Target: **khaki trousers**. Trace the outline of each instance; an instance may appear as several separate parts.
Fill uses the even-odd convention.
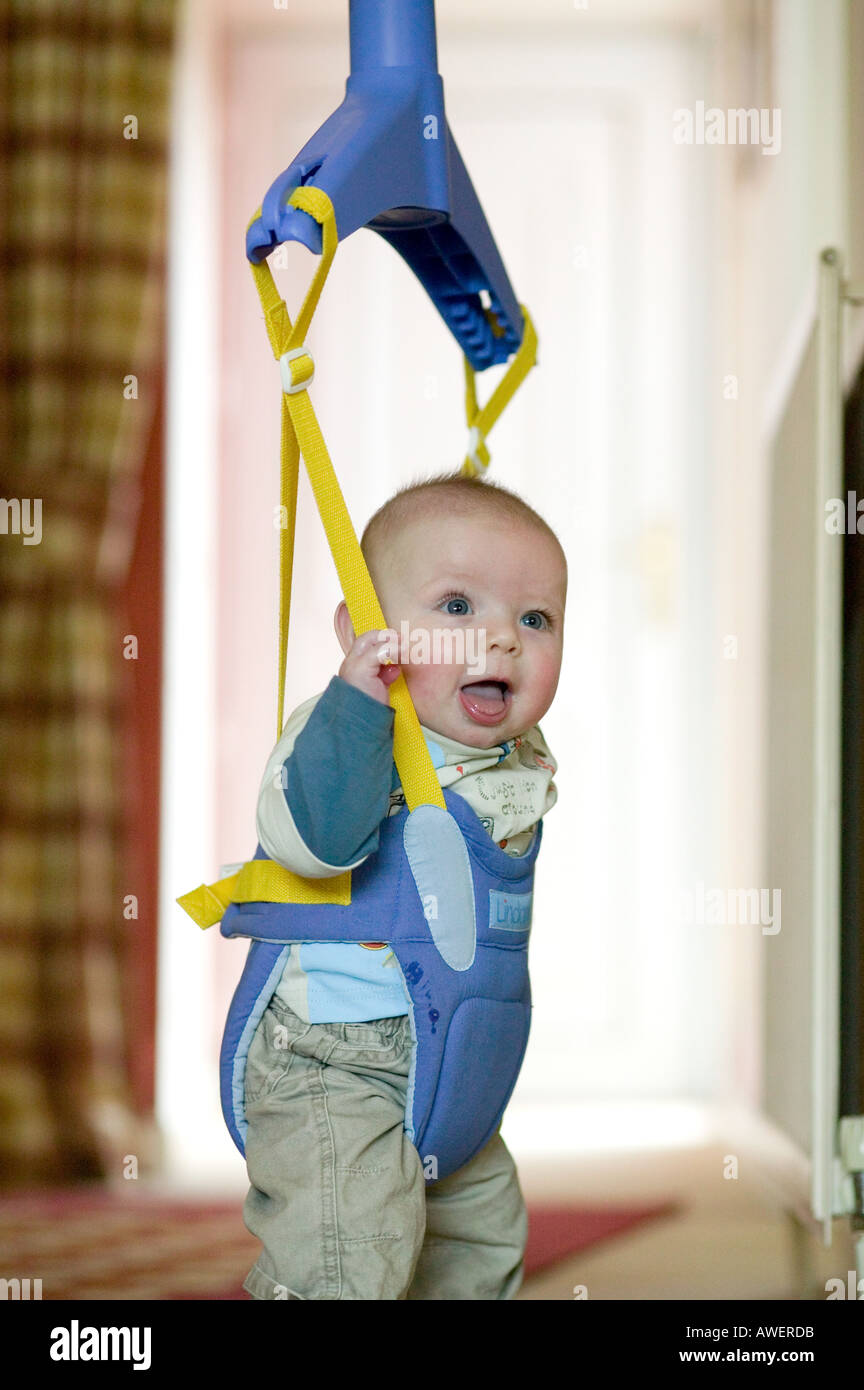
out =
[[[331,1300],[493,1300],[514,1298],[522,1282],[527,1216],[515,1164],[498,1132],[464,1168],[437,1182],[427,1182],[420,1156],[403,1129],[412,1042],[408,1015],[359,1023],[306,1023],[275,996],[255,1032],[248,1056],[245,1083],[247,1169],[251,1185],[242,1211],[245,1225],[264,1247],[243,1286],[254,1299]]]

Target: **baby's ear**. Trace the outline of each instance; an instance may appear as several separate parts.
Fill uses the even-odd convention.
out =
[[[344,598],[339,604],[335,612],[334,621],[334,627],[344,654],[347,655],[351,648],[355,639],[355,634]]]

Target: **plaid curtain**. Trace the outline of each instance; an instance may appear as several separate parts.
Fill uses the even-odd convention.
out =
[[[161,366],[167,141],[176,0],[0,0],[0,119],[5,191],[0,209],[0,469],[0,1093],[0,1179],[6,1186],[121,1178],[124,1155],[146,1159],[153,1136],[146,1117],[135,1115],[129,1076],[136,1021],[124,1007],[131,935],[140,924],[125,914],[138,887],[124,863],[123,814],[128,799],[121,734],[128,683],[120,603],[138,514],[137,479],[154,417]]]

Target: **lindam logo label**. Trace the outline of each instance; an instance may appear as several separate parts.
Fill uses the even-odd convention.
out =
[[[518,932],[525,932],[530,929],[533,892],[523,894],[509,893],[489,889],[490,909],[490,927],[499,930]]]

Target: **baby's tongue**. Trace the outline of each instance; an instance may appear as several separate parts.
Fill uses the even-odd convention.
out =
[[[462,686],[462,693],[469,704],[475,707],[480,714],[488,716],[503,714],[506,703],[503,690],[499,685],[489,682],[476,682]]]

